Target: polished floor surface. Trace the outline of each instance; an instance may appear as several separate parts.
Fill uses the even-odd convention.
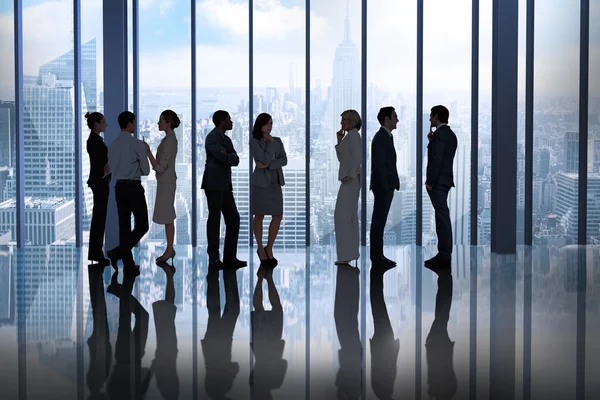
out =
[[[280,263],[272,272],[259,270],[257,254],[251,249],[239,249],[238,258],[249,260],[249,266],[234,272],[209,272],[204,248],[176,247],[175,272],[153,261],[164,249],[150,245],[137,250],[135,256],[141,266],[141,273],[134,281],[108,268],[87,267],[86,250],[67,246],[31,247],[22,251],[0,246],[0,399],[367,399],[600,399],[600,265],[599,247],[544,247],[520,248],[517,256],[497,256],[486,247],[459,246],[454,248],[452,274],[436,274],[421,265],[435,250],[413,246],[386,248],[386,256],[397,261],[397,267],[385,272],[371,271],[365,247],[357,267],[334,265],[335,249],[331,246],[275,251]]]

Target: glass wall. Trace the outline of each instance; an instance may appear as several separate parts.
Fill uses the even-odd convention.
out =
[[[74,115],[73,17],[73,4],[68,2],[55,3],[26,0],[23,4],[23,44],[24,86],[23,91],[24,113],[24,132],[25,200],[26,206],[25,217],[26,239],[29,245],[42,245],[73,241],[75,236],[75,177],[74,122],[77,117],[83,122],[83,115]],[[94,89],[97,82],[93,81],[90,86]]]
[[[432,107],[439,104],[445,105],[450,112],[449,125],[457,136],[458,146],[454,161],[454,179],[455,187],[449,192],[448,203],[452,225],[454,245],[467,245],[470,239],[470,180],[471,128],[471,54],[472,0],[459,0],[452,2],[440,0],[425,1],[424,9],[423,90],[424,95],[423,108],[423,127],[422,132],[425,147],[427,143],[427,134],[429,130],[429,115]],[[434,212],[427,192],[423,186],[423,244],[436,244]],[[426,182],[426,171],[427,159],[423,164],[423,182]]]
[[[587,227],[587,243],[592,244],[600,244],[600,78],[596,72],[600,70],[600,22],[596,16],[600,15],[600,0],[590,0],[590,35],[589,82],[588,129],[589,144],[588,149],[588,158],[591,162],[588,165],[588,187],[587,206],[588,210]]]
[[[15,218],[16,214],[15,191],[14,187],[16,175],[16,159],[15,108],[14,51],[14,22],[13,3],[8,2],[0,7],[0,57],[4,60],[3,66],[0,70],[0,245],[7,244],[14,240],[16,233],[16,223]]]
[[[361,110],[361,0],[334,0],[325,2],[311,2],[311,22],[310,75],[311,79],[310,118],[310,182],[311,244],[335,244],[333,215],[339,184],[337,176],[339,166],[335,150],[336,132],[340,129],[341,113],[347,109]]]
[[[81,99],[83,116],[87,112],[103,112],[104,107],[103,82],[103,33],[102,0],[81,0],[81,45],[80,49],[81,59],[81,75],[83,92]],[[83,238],[85,243],[88,243],[90,225],[93,207],[93,193],[86,183],[89,177],[90,167],[89,157],[87,153],[86,143],[90,132],[85,122],[81,125],[82,147],[82,184],[84,197],[83,202],[83,214],[82,225],[84,234]],[[116,129],[117,121],[107,121],[111,129]]]
[[[232,169],[233,177],[234,194],[241,220],[239,246],[247,245],[250,231],[249,218],[249,107],[249,30],[248,17],[249,3],[245,0],[240,2],[220,2],[210,1],[198,3],[195,14],[197,31],[196,38],[197,69],[196,106],[197,118],[195,122],[197,131],[197,143],[196,154],[198,167],[192,179],[197,179],[198,195],[197,199],[198,209],[197,231],[199,246],[206,246],[206,225],[208,214],[205,195],[201,188],[206,156],[204,141],[208,133],[215,128],[211,119],[214,111],[221,109],[229,112],[233,122],[233,130],[227,133],[231,138],[241,163]],[[224,233],[224,223],[222,222],[222,236]]]
[[[416,140],[416,77],[417,59],[416,55],[417,41],[416,35],[417,7],[416,2],[405,0],[391,3],[384,0],[368,2],[367,43],[367,116],[364,117],[362,134],[366,135],[367,143],[367,178],[367,191],[370,184],[371,160],[371,141],[380,128],[380,124],[376,118],[380,107],[391,106],[395,108],[399,120],[396,130],[392,132],[397,156],[397,167],[400,178],[400,191],[395,193],[387,221],[385,240],[385,245],[406,244],[416,243],[416,185],[417,163]],[[369,232],[374,200],[373,194],[369,190],[367,200],[367,232]],[[394,24],[385,24],[379,23],[391,14],[397,16]],[[430,222],[424,229],[429,234],[432,228]],[[429,124],[427,116],[423,124]]]
[[[138,133],[140,138],[148,143],[153,154],[156,158],[158,148],[165,136],[158,128],[159,115],[168,108],[179,116],[180,124],[174,131],[178,143],[175,164],[177,179],[177,189],[175,199],[175,245],[191,245],[192,226],[191,215],[192,202],[191,189],[192,172],[191,167],[191,51],[191,4],[189,0],[179,0],[171,2],[139,2],[139,72],[139,97]],[[150,222],[150,229],[145,238],[147,246],[153,243],[160,245],[164,244],[166,238],[164,225],[153,223],[154,206],[158,188],[155,170],[147,178],[143,178]]]
[[[579,54],[580,10],[579,3],[563,0],[557,0],[552,7],[537,6],[535,12],[534,125],[534,156],[533,209],[536,217],[533,222],[534,244],[546,244],[563,245],[576,242],[578,222],[579,105]]]

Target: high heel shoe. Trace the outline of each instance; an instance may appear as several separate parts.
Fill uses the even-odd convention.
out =
[[[171,254],[166,254],[166,253],[161,256],[157,258],[156,257],[156,262],[167,262],[170,258],[173,262],[173,260],[176,254],[175,250],[173,250]]]
[[[270,262],[272,267],[276,267],[278,264],[278,263],[277,259],[272,256],[272,252],[271,252],[270,256],[265,247],[265,254],[267,255],[268,259]]]
[[[267,258],[263,259],[260,257],[260,249],[257,249],[257,254],[262,265],[265,261],[269,260],[268,259],[268,255],[267,256]],[[267,252],[266,254],[266,249],[265,251],[263,247],[263,252],[264,250],[266,256]]]

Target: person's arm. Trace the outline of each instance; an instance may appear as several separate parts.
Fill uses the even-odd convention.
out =
[[[445,142],[438,137],[433,136],[435,137],[430,141],[428,149],[428,154],[427,175],[426,185],[433,187],[437,180],[439,176],[442,164],[443,157],[445,148]]]
[[[273,170],[276,169],[286,166],[288,161],[286,152],[282,142],[280,138],[274,138],[274,140],[278,141],[282,151],[282,157],[275,159],[273,159],[269,165],[269,169]]]
[[[150,167],[147,154],[146,149],[142,142],[137,139],[133,139],[136,140],[135,146],[135,150],[137,157],[139,161],[141,174],[143,176],[148,176],[150,172]]]
[[[237,166],[239,163],[239,159],[235,150],[232,154],[227,154],[225,148],[221,146],[217,139],[216,134],[208,134],[205,141],[205,148],[219,163],[230,166]]]
[[[107,153],[101,143],[94,142],[88,141],[86,145],[87,151],[89,155],[90,162],[90,166],[102,165],[104,168],[108,163],[108,157]]]
[[[385,149],[385,145],[382,140],[382,136],[380,135],[374,138],[372,144],[371,156],[372,164],[372,170],[374,171],[375,179],[379,181],[380,186],[383,188],[387,188],[389,184],[387,177],[387,173],[385,169],[385,159],[384,155]]]
[[[266,142],[265,150],[261,145],[260,141],[256,139],[252,139],[250,148],[251,154],[256,163],[261,163],[267,166],[269,166],[273,160],[272,154],[266,150],[269,146],[269,142]]]
[[[152,164],[154,170],[161,176],[169,167],[169,165],[174,165],[173,161],[176,157],[177,153],[177,141],[169,139],[164,141],[162,145],[163,147],[159,159],[156,159],[152,162],[154,158],[149,151],[149,157]]]
[[[360,135],[357,133],[352,135],[349,139],[350,139],[350,157],[351,161],[350,165],[350,169],[347,173],[347,176],[354,179],[356,178],[360,172],[360,167],[362,163],[362,144]]]

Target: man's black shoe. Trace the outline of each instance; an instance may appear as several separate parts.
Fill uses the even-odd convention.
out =
[[[239,269],[247,266],[247,262],[246,261],[242,261],[236,258],[234,259],[224,259],[223,264],[224,264],[226,268]]]

